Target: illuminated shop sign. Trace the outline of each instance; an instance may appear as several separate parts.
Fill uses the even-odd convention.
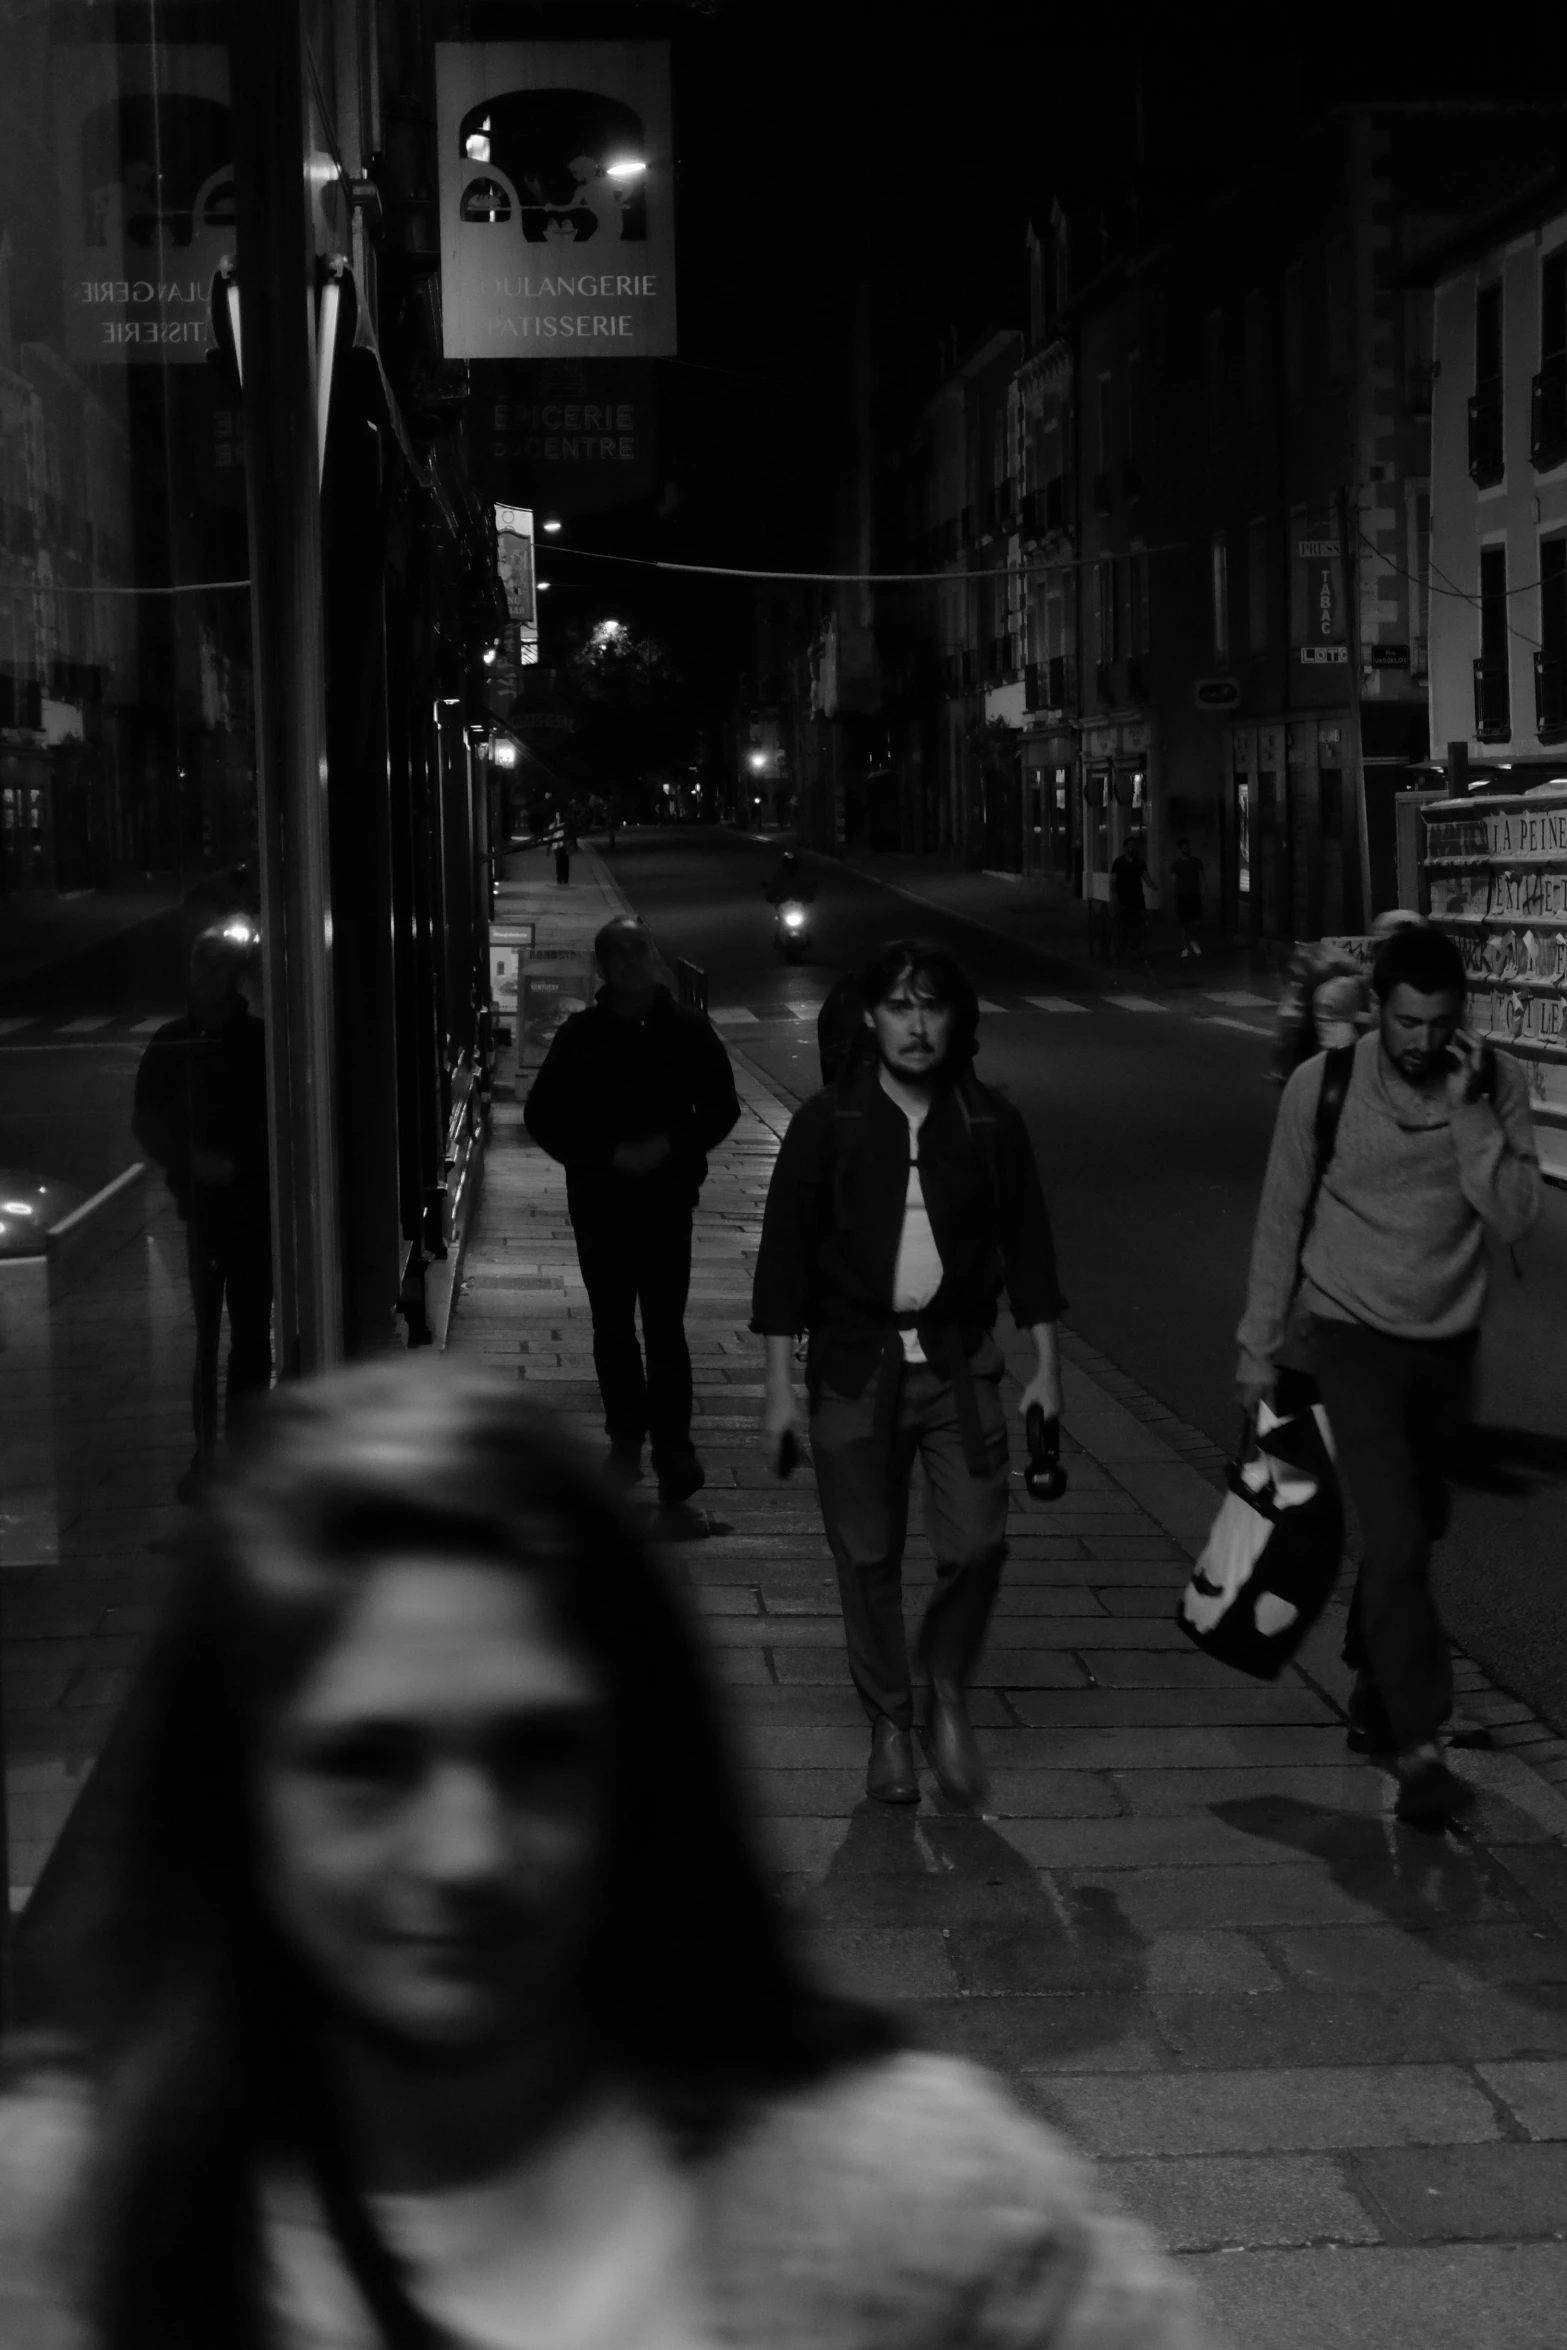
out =
[[[668,44],[657,42],[436,43],[444,346],[448,358],[637,358],[672,355],[676,348],[673,170]]]

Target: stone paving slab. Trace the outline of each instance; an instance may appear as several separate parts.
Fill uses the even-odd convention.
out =
[[[1454,1668],[1466,1704],[1498,1728],[1499,1749],[1457,1758],[1482,1798],[1465,1835],[1422,1835],[1394,1823],[1389,1774],[1345,1752],[1342,1595],[1276,1684],[1244,1681],[1190,1647],[1173,1623],[1177,1593],[1219,1501],[1222,1453],[1067,1328],[1067,1496],[1047,1510],[1017,1494],[1011,1558],[972,1709],[995,1776],[985,1816],[958,1815],[922,1767],[920,1805],[897,1813],[864,1800],[865,1721],[849,1679],[809,1463],[786,1490],[773,1483],[751,1435],[760,1378],[746,1295],[768,1172],[790,1112],[730,1036],[744,1113],[714,1161],[696,1231],[691,1329],[710,1536],[664,1545],[714,1656],[769,1868],[829,1979],[896,2006],[918,2035],[991,2064],[1103,2164],[1109,2187],[1184,2257],[1235,2350],[1556,2350],[1567,2288],[1567,1871],[1567,1748],[1461,1657]],[[456,1354],[510,1366],[588,1442],[602,1443],[588,1321],[557,1169],[526,1141],[516,1104],[500,1103],[449,1347]],[[555,943],[578,949],[615,902],[613,882],[589,853],[548,913]],[[933,1569],[914,1509],[905,1588],[912,1630]]]

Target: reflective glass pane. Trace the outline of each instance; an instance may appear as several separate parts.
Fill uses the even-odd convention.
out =
[[[212,280],[235,246],[226,8],[36,5],[0,13],[0,1214],[0,1640],[12,1909],[31,1895],[114,1715],[164,1578],[187,1495],[221,1448],[226,1414],[270,1378],[270,1243],[252,694],[243,456],[237,388],[214,357]]]

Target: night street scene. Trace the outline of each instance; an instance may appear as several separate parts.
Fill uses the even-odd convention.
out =
[[[22,0],[0,11],[0,1762],[0,2350],[1561,2350],[1567,2286],[1567,33],[1545,12],[1217,12],[980,0],[951,20],[858,0]]]

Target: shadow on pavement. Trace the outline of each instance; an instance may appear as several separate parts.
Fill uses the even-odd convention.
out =
[[[804,1907],[829,1967],[853,1980],[858,1945],[883,1984],[898,1979],[897,1956],[886,1948],[886,1928],[909,1933],[907,1990],[898,2005],[923,2039],[1007,2071],[1049,2068],[1126,2051],[1146,2035],[1147,1942],[1106,1888],[1061,1886],[1030,1863],[982,1819],[925,1810],[896,1810],[866,1799],[852,1813],[844,1840]],[[950,1988],[938,1993],[931,1979],[932,1964],[940,1965]],[[874,1945],[858,1938],[877,1929]]]

